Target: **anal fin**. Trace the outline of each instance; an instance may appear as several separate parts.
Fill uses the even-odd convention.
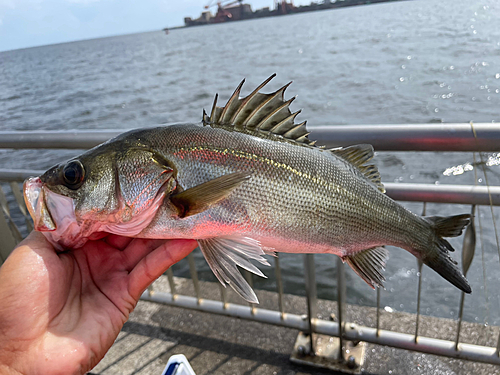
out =
[[[239,271],[236,266],[238,266],[261,277],[266,277],[255,265],[250,262],[250,258],[268,266],[270,265],[264,257],[264,253],[258,241],[247,237],[224,237],[222,238],[216,238],[202,239],[198,240],[199,246],[209,265],[215,275],[224,287],[230,286],[243,298],[247,301],[253,303],[258,303],[258,299],[253,290]]]
[[[388,250],[382,247],[376,247],[361,251],[353,255],[342,257],[342,260],[348,264],[354,271],[357,274],[369,285],[374,289],[376,287],[383,287],[383,282],[385,278],[381,272],[385,269],[385,265],[389,254]]]

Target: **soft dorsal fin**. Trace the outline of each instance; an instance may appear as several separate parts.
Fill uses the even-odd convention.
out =
[[[334,154],[344,159],[356,168],[372,183],[382,192],[385,193],[385,189],[381,181],[381,178],[378,170],[376,166],[372,164],[365,164],[368,162],[374,157],[374,151],[373,146],[366,144],[361,144],[342,148],[342,147],[329,150]]]
[[[230,130],[248,133],[258,136],[273,134],[298,143],[313,146],[315,142],[309,140],[305,121],[298,124],[294,123],[295,118],[300,112],[291,113],[289,106],[295,97],[288,100],[284,100],[284,92],[291,82],[274,92],[269,94],[265,94],[258,92],[277,75],[273,74],[260,85],[250,94],[243,98],[238,98],[244,81],[244,79],[236,89],[224,107],[217,106],[217,94],[209,117],[204,110],[202,124],[214,127],[222,127]]]

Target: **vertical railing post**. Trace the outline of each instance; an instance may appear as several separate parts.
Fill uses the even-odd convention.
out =
[[[344,325],[344,319],[345,321],[344,313],[345,295],[346,291],[345,280],[345,272],[344,265],[341,258],[337,256],[337,261],[336,265],[337,269],[337,282],[338,296],[337,301],[338,313],[339,335],[339,354],[338,358],[342,363],[344,360],[344,347],[343,343]]]
[[[417,258],[418,274],[417,272],[418,280],[417,305],[416,324],[414,342],[417,343],[418,339],[419,324],[420,314],[421,290],[422,286],[422,271],[423,263],[421,259]],[[426,208],[427,202],[423,202],[423,208],[421,217],[422,216],[426,216]]]
[[[227,297],[227,291],[225,286],[224,286],[220,283],[218,283],[220,288],[221,297],[221,301],[223,304],[224,311],[227,307],[227,302],[228,304]]]
[[[171,291],[172,297],[175,301],[177,293],[175,285],[173,273],[171,268],[170,268],[166,270],[167,275],[169,284]]]
[[[5,217],[6,221],[7,219],[7,224],[13,237],[16,244],[22,241],[23,238],[19,230],[15,224],[11,216],[10,210],[6,196],[2,189],[1,185],[0,188],[0,214],[2,214],[2,210]]]
[[[471,264],[474,256],[476,243],[476,237],[474,221],[475,205],[472,205],[471,214],[471,220],[470,224],[467,228],[464,237],[462,253],[462,268],[465,277]],[[462,290],[461,295],[460,307],[459,312],[457,332],[455,344],[455,350],[458,350],[459,339],[463,317],[463,311],[465,298],[465,294]]]
[[[192,280],[195,293],[197,299],[197,303],[200,304],[201,297],[200,290],[199,281],[196,267],[194,258],[193,253],[190,253],[187,257],[189,265],[191,278]]]
[[[251,289],[254,289],[252,273],[248,271],[244,270],[243,269],[244,276],[249,285],[250,285]],[[251,314],[254,315],[255,313],[256,308],[256,304],[249,302],[249,306],[251,307]]]
[[[154,289],[153,284],[152,282],[148,287],[147,289],[148,293],[148,296],[151,297],[152,297],[154,293]]]
[[[500,357],[500,336],[499,334],[499,338],[497,342],[496,353],[497,357]]]
[[[376,290],[377,294],[377,299],[376,318],[376,337],[379,337],[380,331],[380,299],[381,289],[379,286]]]
[[[314,254],[305,254],[304,257],[305,279],[306,293],[308,313],[308,321],[310,344],[310,350],[309,355],[314,356],[315,354],[315,347],[313,338],[313,334],[314,330],[315,320],[317,316],[317,291],[315,275],[314,258]]]
[[[281,314],[281,320],[285,319],[284,318],[284,313],[283,292],[283,284],[279,259],[279,255],[277,252],[275,258],[275,268],[276,284],[278,295],[278,302],[279,310]]]
[[[25,222],[27,227],[27,231],[30,232],[34,229],[33,227],[32,220],[26,206],[23,195],[22,188],[20,188],[18,183],[16,182],[10,182],[10,184],[11,190],[14,196],[20,210],[25,219]]]
[[[416,344],[417,342],[419,329],[420,309],[421,297],[422,277],[422,270],[423,262],[419,259],[417,259],[418,270],[417,274],[418,278],[418,283],[417,304],[416,325],[415,332],[415,336],[414,340]]]

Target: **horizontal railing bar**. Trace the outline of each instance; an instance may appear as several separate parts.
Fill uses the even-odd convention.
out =
[[[490,205],[490,194],[491,196],[492,204],[496,206],[500,206],[500,186],[485,186],[463,185],[439,184],[441,185],[413,183],[384,183],[387,195],[395,200],[402,201],[430,202],[435,203],[466,204]]]
[[[89,149],[110,139],[126,131],[126,130],[85,130],[63,131],[4,131],[0,132],[0,148],[13,149]]]
[[[174,297],[171,293],[155,292],[151,294],[146,290],[141,297],[142,300],[196,310],[239,318],[292,328],[300,330],[306,330],[308,326],[306,315],[302,316],[287,313],[283,314],[278,311],[256,308],[254,313],[252,313],[252,307],[229,303],[224,304],[222,301],[218,301],[205,299],[198,299],[194,297],[182,295],[177,295]]]
[[[44,170],[38,170],[16,169],[4,169],[0,168],[0,181],[5,182],[22,182],[26,179],[30,177],[39,176],[45,172]]]
[[[367,143],[372,144],[377,151],[500,151],[500,125],[495,123],[478,123],[473,125],[476,133],[475,138],[470,123],[448,123],[446,124],[391,124],[369,125],[327,125],[309,126],[311,133],[311,139],[317,139],[320,143],[330,147]],[[93,147],[127,130],[84,130],[62,131],[0,131],[0,148],[19,149],[33,148],[54,149],[85,149]]]
[[[377,335],[377,329],[358,325],[351,323],[345,323],[345,329],[343,337],[348,340],[357,341],[362,341],[404,349],[465,360],[494,364],[500,364],[500,357],[496,355],[496,348],[470,344],[460,343],[457,350],[455,350],[455,342],[419,336],[416,341],[414,335],[384,330],[379,330]],[[289,313],[282,314],[278,311],[269,310],[255,307],[253,314],[251,307],[229,303],[224,306],[222,302],[202,299],[199,301],[194,297],[178,295],[174,297],[169,293],[155,292],[151,294],[147,291],[142,294],[142,300],[222,315],[270,324],[307,331],[308,325],[307,317]],[[313,327],[315,332],[326,335],[339,337],[339,323],[318,319],[313,319]]]
[[[493,186],[489,188],[485,186],[461,185],[442,184],[438,185],[429,184],[391,183],[383,183],[386,189],[387,195],[396,200],[403,201],[431,202],[436,203],[465,204],[490,205],[490,201],[489,196],[491,195],[492,204],[496,206],[500,206],[500,186]],[[17,181],[20,182],[31,176],[39,176],[45,172],[41,170],[5,169],[0,169],[0,181],[7,182]]]
[[[398,124],[376,125],[352,125],[338,126],[326,125],[310,127],[311,137],[328,146],[345,146],[365,143],[372,144],[376,151],[500,151],[500,124],[492,123],[481,123],[473,124],[476,135],[475,139],[470,123],[447,123],[445,124]]]
[[[493,347],[489,347],[471,344],[461,343],[458,346],[458,350],[455,349],[455,342],[451,341],[420,336],[416,340],[414,335],[385,330],[379,330],[377,336],[377,329],[346,323],[346,329],[343,336],[348,340],[370,342],[370,343],[431,354],[460,359],[493,364],[500,364],[500,357],[496,355],[496,349]],[[328,321],[321,321],[328,324]]]

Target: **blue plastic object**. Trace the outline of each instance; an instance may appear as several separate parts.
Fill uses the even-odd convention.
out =
[[[166,366],[161,375],[196,375],[189,363],[189,362],[185,356],[181,354],[175,355],[170,357],[168,361]]]

